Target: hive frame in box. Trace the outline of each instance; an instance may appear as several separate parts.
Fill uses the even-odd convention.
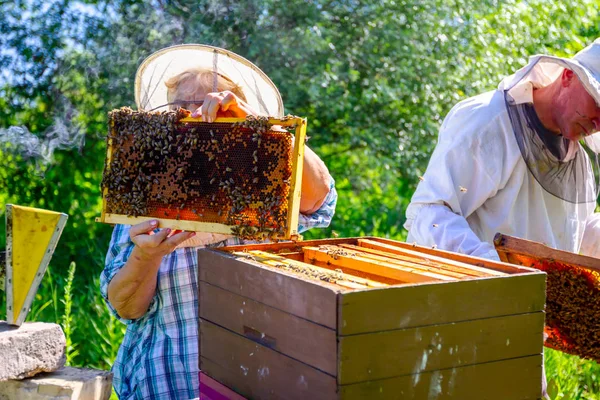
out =
[[[292,171],[288,201],[288,212],[284,234],[276,239],[295,240],[301,239],[298,230],[298,220],[300,204],[302,176],[307,123],[305,118],[298,117],[286,117],[281,119],[271,118],[267,121],[269,125],[278,125],[282,127],[295,127],[295,133],[294,146],[292,154]],[[232,229],[236,226],[210,222],[205,222],[138,216],[136,217],[106,212],[106,197],[108,189],[104,188],[102,199],[102,212],[100,217],[96,218],[96,222],[131,225],[151,220],[158,220],[160,228],[168,228],[200,232],[208,232],[222,234],[233,234]],[[247,120],[243,118],[216,118],[215,123],[242,123]],[[110,166],[111,160],[113,139],[109,137],[107,144],[107,151],[106,166]],[[202,122],[201,118],[186,117],[181,119],[177,123],[196,122]]]
[[[198,251],[199,328],[200,370],[248,398],[277,397],[293,399],[358,399],[429,398],[432,393],[460,398],[475,398],[484,392],[493,400],[540,397],[542,373],[542,337],[545,296],[545,274],[536,270],[374,237],[362,237],[243,245]],[[499,271],[502,275],[473,278],[451,282],[426,282],[356,290],[343,289],[334,284],[266,266],[252,256],[254,249],[292,257],[306,246],[358,244],[362,238],[433,256]],[[512,384],[497,386],[497,382],[505,380]]]
[[[600,347],[594,339],[599,331],[593,317],[598,314],[598,308],[594,306],[594,299],[600,291],[600,259],[556,249],[547,246],[541,243],[497,233],[494,239],[495,247],[502,261],[544,271],[547,275],[546,332],[548,336],[544,344],[547,347],[600,362]],[[589,303],[583,308],[581,300],[589,299]],[[572,280],[568,285],[562,279]]]

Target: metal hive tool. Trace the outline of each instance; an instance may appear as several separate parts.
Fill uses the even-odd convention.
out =
[[[103,193],[103,210],[99,222],[133,224],[150,219],[159,219],[161,227],[236,235],[246,239],[295,239],[298,234],[297,230],[306,120],[295,116],[278,119],[251,116],[245,119],[221,118],[210,124],[190,117],[187,110],[160,112],[133,111],[126,107],[109,113],[108,149],[102,185]]]

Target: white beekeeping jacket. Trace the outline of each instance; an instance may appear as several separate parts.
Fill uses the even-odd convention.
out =
[[[549,193],[540,185],[529,171],[518,146],[505,103],[504,90],[495,90],[466,100],[456,105],[447,116],[440,130],[438,142],[423,179],[419,184],[406,211],[407,220],[404,227],[410,232],[406,241],[486,258],[499,259],[493,245],[494,235],[499,232],[539,242],[558,249],[578,253],[587,218],[593,214],[595,202],[575,204],[563,200]],[[518,103],[532,101],[532,87],[530,82],[525,82],[510,92]],[[588,179],[594,180],[593,173]]]

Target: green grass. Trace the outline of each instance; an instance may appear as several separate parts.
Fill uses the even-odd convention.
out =
[[[600,400],[600,367],[595,361],[583,360],[579,357],[566,354],[550,349],[545,349],[545,364],[548,383],[548,392],[552,400],[558,399],[573,400]]]

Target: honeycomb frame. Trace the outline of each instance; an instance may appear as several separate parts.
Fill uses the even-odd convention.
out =
[[[102,214],[96,221],[111,224],[135,224],[150,220],[159,220],[159,227],[192,231],[234,235],[249,240],[299,240],[298,219],[307,122],[304,118],[293,116],[278,118],[257,117],[237,118],[218,118],[212,123],[204,123],[201,118],[191,118],[186,110],[159,112],[134,111],[125,107],[109,113],[109,130],[102,188]],[[195,188],[213,186],[211,207],[206,193],[191,192],[188,200],[175,204],[172,196],[168,197],[170,203],[154,189],[147,189],[158,185],[187,198],[185,180],[174,181],[173,174],[177,174],[182,168],[169,172],[165,170],[163,174],[143,172],[147,165],[148,151],[143,146],[125,153],[126,141],[131,145],[145,139],[154,146],[165,146],[165,153],[154,154],[154,147],[149,153],[164,166],[170,160],[177,166],[195,165],[195,171],[206,179]],[[145,118],[151,127],[151,133],[129,132],[122,134],[119,130],[118,112]],[[202,140],[218,150],[226,140],[233,141],[237,146],[225,156],[235,155],[220,165],[221,157],[207,151],[202,146]],[[121,180],[122,169],[131,174],[134,169],[139,175],[128,175],[129,184],[114,185],[115,179]],[[290,175],[279,175],[289,178],[278,181],[264,173],[283,169]],[[275,152],[278,157],[271,157],[267,166],[259,170],[265,151]],[[138,198],[128,197],[126,201],[114,199],[145,191],[145,197],[141,206]],[[228,160],[246,157],[244,165],[231,168],[227,164]],[[157,215],[158,207],[144,207],[146,203],[164,201],[165,207]],[[164,140],[154,144],[155,132],[161,129],[167,129],[161,133]],[[168,118],[175,130],[160,127],[160,122]],[[278,196],[265,194],[265,186],[277,189]],[[186,138],[185,147],[178,141],[182,132]],[[194,201],[204,201],[202,209],[193,206]],[[277,154],[276,149],[289,148],[287,154]],[[208,156],[200,167],[199,154]],[[245,179],[244,188],[233,181]],[[196,140],[194,134],[204,134],[204,139]],[[251,185],[258,185],[262,188],[259,194]],[[210,137],[206,136],[206,131],[213,126],[216,130],[210,129]],[[228,179],[223,179],[224,170],[228,172]],[[244,141],[235,135],[245,135]],[[252,145],[258,146],[251,153]],[[118,207],[114,204],[125,204],[129,204]],[[186,163],[181,164],[187,155]],[[209,182],[207,176],[213,176]]]

